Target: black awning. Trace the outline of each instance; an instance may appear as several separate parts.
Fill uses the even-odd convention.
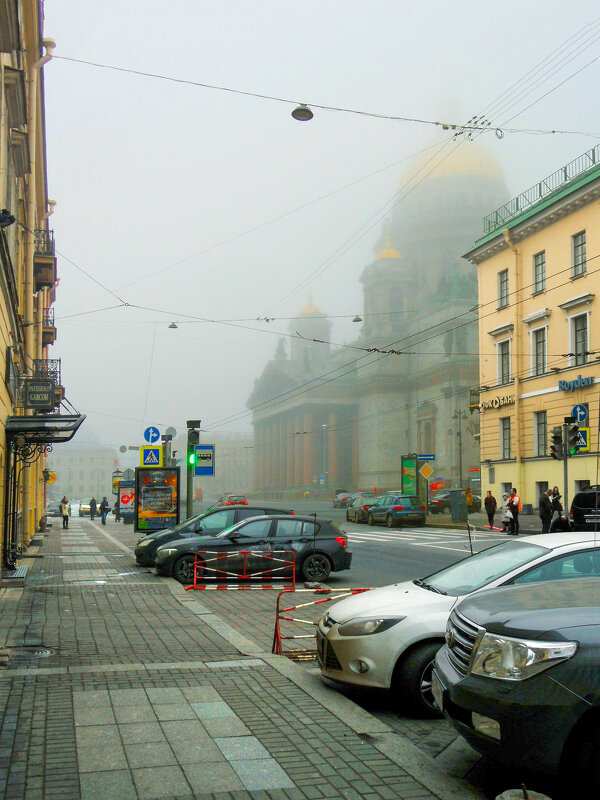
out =
[[[86,417],[85,414],[66,415],[56,414],[44,414],[46,415],[23,416],[9,416],[6,421],[5,428],[7,439],[17,440],[23,437],[23,444],[50,444],[70,441],[75,435]]]

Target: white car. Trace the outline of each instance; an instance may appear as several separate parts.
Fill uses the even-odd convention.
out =
[[[480,590],[506,585],[600,575],[600,539],[596,545],[593,534],[583,532],[536,535],[506,541],[423,578],[379,588],[338,601],[319,621],[317,632],[317,653],[322,675],[335,681],[358,686],[391,689],[401,702],[401,707],[428,716],[439,716],[431,692],[431,674],[436,653],[444,643],[447,620],[454,605],[468,595]]]

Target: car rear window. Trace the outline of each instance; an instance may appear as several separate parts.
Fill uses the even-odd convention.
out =
[[[243,496],[235,496],[231,495],[233,496],[229,496],[229,500],[232,501],[238,501],[245,500],[245,497]]]
[[[577,508],[588,509],[594,509],[599,507],[600,503],[600,491],[598,492],[590,492],[580,493],[575,496],[572,505]]]

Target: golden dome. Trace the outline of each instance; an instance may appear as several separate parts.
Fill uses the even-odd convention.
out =
[[[444,148],[442,141],[439,148],[430,148],[416,157],[405,172],[402,179],[402,185],[413,178],[417,181],[432,180],[442,177],[461,176],[468,176],[492,178],[504,183],[505,179],[503,171],[497,159],[487,147],[478,141],[464,139],[459,142],[449,141]]]
[[[402,258],[402,255],[393,247],[391,237],[389,234],[386,238],[385,248],[377,255],[377,260],[382,259],[398,258]]]
[[[312,299],[312,294],[309,294],[308,303],[300,310],[299,315],[314,315],[325,316],[322,311],[315,306]]]

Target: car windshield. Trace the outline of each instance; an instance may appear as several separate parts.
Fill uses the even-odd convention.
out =
[[[523,565],[529,563],[542,556],[552,551],[547,548],[534,544],[522,542],[506,542],[467,558],[451,566],[430,575],[423,579],[424,585],[433,587],[434,591],[454,596],[461,596],[477,590]]]

